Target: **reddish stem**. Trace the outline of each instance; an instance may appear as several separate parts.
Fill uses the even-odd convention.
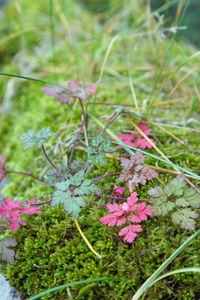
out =
[[[57,169],[57,168],[52,161],[51,161],[46,152],[43,145],[42,144],[42,149],[45,156],[48,161],[53,167],[53,168]]]
[[[74,141],[71,152],[69,162],[69,168],[71,168],[72,160],[75,148],[77,141],[79,138],[81,134],[83,128],[85,124],[85,118],[82,122],[81,126],[77,135]]]
[[[38,206],[50,203],[52,202],[52,200],[48,200],[48,201],[41,203],[33,204],[30,206]]]
[[[26,172],[14,171],[6,171],[5,175],[8,174],[12,174],[12,173],[16,174],[20,174],[28,176],[33,178],[41,182],[43,182],[45,181],[31,174]]]
[[[98,181],[98,180],[112,176],[120,175],[122,173],[120,172],[115,172],[117,173],[113,173],[105,175],[99,176],[95,178],[92,179],[92,182]]]
[[[108,196],[104,195],[104,196],[105,199],[110,200],[121,200],[125,201],[128,200],[124,197],[112,196]],[[99,198],[102,198],[103,196],[102,194],[97,194],[95,195]]]

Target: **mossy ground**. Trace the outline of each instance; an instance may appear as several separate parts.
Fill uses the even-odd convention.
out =
[[[166,128],[186,144],[182,145],[155,124],[150,124],[152,135],[161,151],[170,157],[171,161],[199,175],[200,158],[199,153],[198,133],[199,115],[198,94],[195,88],[199,79],[199,73],[197,69],[170,94],[174,87],[197,65],[198,57],[190,58],[196,50],[182,41],[165,38],[161,44],[158,40],[155,19],[151,16],[151,28],[144,25],[147,16],[143,5],[127,1],[125,6],[119,1],[110,1],[109,11],[98,16],[71,0],[67,7],[61,0],[54,8],[54,29],[53,33],[46,25],[52,18],[48,16],[49,5],[35,1],[31,3],[21,0],[4,8],[4,22],[7,17],[9,22],[4,23],[4,30],[8,35],[8,40],[2,39],[2,52],[6,56],[1,61],[1,69],[5,72],[26,74],[22,70],[27,63],[32,77],[42,77],[49,81],[58,83],[72,79],[95,81],[99,78],[100,71],[104,70],[102,79],[98,84],[98,94],[90,101],[94,104],[87,104],[86,109],[93,112],[104,122],[113,112],[113,107],[105,104],[134,104],[129,83],[130,76],[132,77],[138,103],[143,114],[142,118],[134,114],[129,115],[137,123],[141,120],[171,124]],[[92,254],[80,236],[73,221],[60,207],[52,208],[46,206],[42,215],[27,218],[28,225],[14,234],[18,242],[15,265],[3,268],[11,283],[27,297],[59,285],[84,279],[102,277],[119,277],[115,280],[88,284],[70,288],[71,294],[76,299],[129,299],[139,287],[173,251],[183,243],[191,233],[172,225],[169,218],[152,218],[143,224],[143,230],[131,245],[124,243],[118,235],[119,229],[105,227],[97,220],[105,214],[105,209],[99,206],[93,205],[94,198],[87,200],[88,206],[82,210],[79,222],[84,233],[93,246],[104,258],[100,260]],[[37,147],[25,153],[18,137],[30,128],[37,130],[49,126],[58,133],[46,145],[48,153],[57,164],[69,153],[70,144],[80,123],[80,108],[62,106],[53,99],[46,96],[40,91],[41,84],[33,81],[20,81],[15,79],[15,89],[9,112],[3,100],[0,122],[0,145],[1,153],[7,156],[7,168],[32,172],[38,176],[42,176],[47,168],[45,160]],[[199,275],[184,274],[170,277],[159,282],[149,290],[146,299],[197,299],[200,294]],[[5,197],[25,201],[37,196],[48,201],[52,190],[35,183],[33,179],[17,175],[9,177],[10,182],[3,191]],[[198,254],[200,243],[198,237],[173,261],[168,270],[200,265],[200,258]],[[154,180],[143,187],[138,187],[137,192],[140,198],[147,198],[147,191],[150,187],[167,182],[173,178],[172,174],[160,172],[159,178]],[[119,171],[119,162],[109,157],[107,166],[95,166],[90,173],[90,177]],[[116,133],[133,129],[126,115],[122,115],[110,128]],[[66,289],[45,296],[41,299],[65,299],[69,297]],[[116,35],[120,36],[114,43],[104,69],[102,69],[104,57],[112,39]],[[104,190],[117,182],[117,177],[100,181],[99,186]],[[93,136],[100,128],[90,119],[88,137]],[[22,34],[13,40],[11,34],[24,28],[28,29],[34,25],[35,29]],[[4,97],[8,78],[3,76],[0,84],[2,100]],[[149,158],[144,162],[164,168],[168,168],[165,164]],[[76,158],[83,157],[83,150],[75,150]],[[50,39],[52,33],[56,42],[53,51]],[[22,63],[21,58],[26,59],[26,64]],[[15,47],[8,50],[11,43]],[[174,103],[167,102],[175,99]],[[23,18],[19,20],[20,13]],[[32,62],[34,67],[30,70]],[[153,149],[151,153],[157,154]],[[100,102],[106,105],[96,104]]]

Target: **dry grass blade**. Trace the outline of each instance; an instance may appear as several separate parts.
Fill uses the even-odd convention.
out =
[[[129,119],[130,122],[138,132],[149,142],[152,146],[163,158],[169,162],[171,162],[165,154],[155,145],[154,144],[146,135],[133,121]],[[190,186],[192,186],[200,195],[200,192],[198,188],[187,178],[186,179],[186,180]],[[173,166],[174,170],[177,171],[178,174],[182,174],[181,173],[177,168]]]
[[[182,78],[172,90],[169,94],[168,96],[169,98],[182,83],[183,81],[189,77],[195,72],[197,71],[200,66],[200,65],[198,65],[194,68]]]
[[[152,124],[156,126],[166,133],[172,137],[177,141],[183,145],[186,146],[184,142],[182,141],[177,137],[166,129],[162,127],[162,126],[152,122]]]

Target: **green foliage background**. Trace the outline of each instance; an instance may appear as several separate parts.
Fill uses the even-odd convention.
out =
[[[199,133],[193,130],[198,129],[199,115],[199,100],[194,88],[199,82],[199,69],[179,85],[171,97],[170,92],[199,62],[198,56],[188,60],[196,52],[192,46],[170,36],[161,42],[158,38],[157,23],[152,17],[152,31],[156,32],[149,36],[149,28],[143,25],[147,20],[146,10],[141,1],[110,1],[107,12],[96,15],[83,5],[73,0],[52,2],[54,5],[52,14],[48,1],[36,1],[30,2],[19,0],[3,8],[2,23],[3,32],[0,39],[1,70],[5,72],[27,75],[58,83],[74,79],[94,83],[99,77],[107,50],[112,40],[116,35],[120,36],[114,43],[105,65],[102,79],[98,84],[98,93],[85,108],[104,120],[113,113],[113,107],[94,104],[98,102],[114,104],[134,104],[129,83],[130,75],[133,81],[138,104],[144,106],[144,100],[148,99],[147,106],[143,110],[146,120],[190,127],[190,130],[173,127],[168,129],[185,142],[186,146],[180,144],[156,126],[151,125],[153,137],[159,148],[175,163],[199,174]],[[129,299],[139,287],[171,253],[183,243],[191,233],[173,226],[167,218],[152,218],[143,224],[143,230],[130,247],[117,236],[119,229],[105,227],[97,220],[106,213],[104,208],[92,205],[95,199],[87,199],[88,207],[83,209],[79,222],[84,233],[93,246],[104,257],[101,261],[91,253],[80,236],[73,222],[60,207],[52,208],[46,207],[44,213],[27,219],[28,225],[12,235],[18,240],[16,263],[12,266],[1,265],[2,270],[14,286],[21,291],[26,298],[45,290],[69,282],[91,278],[117,276],[119,280],[74,287],[69,290],[75,299]],[[68,152],[80,122],[80,108],[63,106],[40,92],[41,84],[32,81],[14,80],[14,95],[11,100],[5,100],[5,93],[11,78],[1,76],[0,87],[1,105],[0,128],[0,152],[7,156],[7,168],[31,172],[41,177],[47,169],[45,160],[36,147],[23,153],[23,146],[19,140],[20,135],[30,129],[38,130],[50,126],[52,131],[57,132],[57,136],[50,139],[46,145],[48,153],[57,164]],[[145,299],[196,299],[200,293],[199,275],[183,274],[164,279],[151,288]],[[48,189],[26,177],[10,175],[10,183],[4,188],[3,196],[17,200],[26,201],[36,196],[48,201],[53,189]],[[199,253],[200,243],[199,237],[169,266],[167,270],[200,265]],[[119,162],[109,158],[107,167],[96,165],[91,172],[90,177],[119,171]],[[110,127],[117,133],[125,129],[132,130],[127,118],[123,116]],[[147,198],[147,189],[161,183],[156,179],[144,187],[137,187],[139,198]],[[68,292],[64,289],[47,296],[42,299],[68,299]],[[117,178],[110,178],[99,183],[103,190],[117,183]],[[89,119],[89,138],[100,129]],[[165,183],[174,177],[160,172],[159,180]],[[148,158],[146,162],[165,168],[164,164]],[[76,159],[84,156],[83,150],[76,150]],[[165,100],[179,100],[173,104],[165,104]],[[141,118],[131,115],[135,122],[139,122]]]

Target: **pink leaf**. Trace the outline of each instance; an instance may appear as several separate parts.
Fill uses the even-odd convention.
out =
[[[51,96],[56,98],[58,102],[64,103],[69,105],[73,103],[73,98],[78,98],[86,101],[89,96],[96,93],[96,86],[94,85],[90,85],[86,87],[84,87],[78,84],[76,81],[73,80],[68,83],[68,89],[63,88],[57,85],[56,85],[52,87],[44,87],[40,89],[46,94],[46,95]]]
[[[118,212],[123,214],[123,209],[121,209],[120,205],[116,203],[112,204],[110,204],[106,205],[106,206],[110,212]]]
[[[123,196],[125,192],[125,191],[122,187],[114,186],[113,190],[114,190],[113,194],[111,195],[116,196],[121,196],[122,195]]]
[[[34,214],[38,214],[42,213],[42,211],[38,211],[39,207],[30,207],[32,208],[22,209],[22,213],[25,214],[30,214],[30,215]]]
[[[114,213],[110,213],[112,214],[109,214],[99,219],[99,221],[103,223],[105,225],[111,226],[115,226],[118,219],[118,215],[117,217]]]
[[[43,212],[41,211],[39,211],[39,207],[34,206],[30,207],[30,206],[35,204],[36,198],[31,199],[30,201],[22,206],[22,208],[20,207],[20,203],[19,201],[15,201],[4,198],[3,200],[5,204],[0,205],[0,213],[2,216],[9,215],[9,222],[12,223],[8,226],[11,230],[16,231],[17,231],[19,227],[18,223],[19,223],[24,226],[26,226],[26,224],[21,218],[22,214],[30,214],[28,215],[39,214]]]
[[[135,210],[137,206],[135,206],[135,204],[138,200],[137,193],[135,192],[131,194],[127,199],[127,201],[129,205],[129,211],[133,211]]]
[[[8,228],[9,228],[14,232],[16,232],[19,228],[18,222],[15,222],[13,223],[9,225],[8,224]]]
[[[133,132],[125,135],[119,134],[116,135],[127,145],[134,148],[139,147],[142,149],[149,148],[149,149],[152,148],[152,145],[145,139],[144,138],[140,133]],[[138,127],[144,132],[146,136],[150,135],[151,131],[145,124],[141,123],[140,123]],[[123,147],[121,145],[118,145],[115,147],[119,149]],[[157,144],[152,140],[154,139],[149,139],[153,142],[151,143]],[[136,138],[133,142],[133,138],[136,137]],[[112,140],[114,139],[112,138],[111,138]]]
[[[121,236],[125,235],[124,239],[122,240],[129,242],[127,243],[132,243],[132,242],[136,237],[137,236],[136,232],[141,232],[142,230],[142,229],[141,225],[130,225],[126,227],[125,227],[122,229],[120,231],[118,235]]]
[[[10,208],[12,209],[15,208],[19,208],[20,207],[20,203],[21,202],[12,200],[4,198],[3,199],[4,203]]]
[[[145,208],[146,204],[144,202],[142,203],[137,205],[137,209],[135,213],[131,215],[131,221],[134,223],[140,223],[142,221],[147,220],[147,215],[151,216],[151,206],[149,206]]]

